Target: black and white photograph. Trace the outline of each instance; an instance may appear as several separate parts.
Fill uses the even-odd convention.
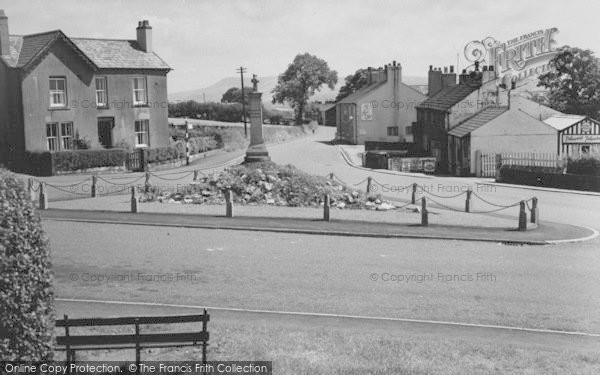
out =
[[[161,0],[0,0],[0,374],[64,375],[69,374],[325,374],[329,375],[600,374],[600,39],[598,32],[600,3],[592,0],[506,1],[444,0]]]

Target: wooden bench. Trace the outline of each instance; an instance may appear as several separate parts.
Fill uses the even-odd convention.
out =
[[[127,349],[136,349],[136,364],[140,364],[140,350],[147,348],[159,348],[193,346],[198,344],[202,345],[202,362],[206,363],[209,334],[207,327],[210,316],[205,309],[203,314],[197,315],[162,316],[99,318],[69,319],[66,314],[62,320],[56,320],[56,327],[64,327],[65,332],[64,336],[56,336],[57,350],[65,350],[67,363],[75,362],[75,350],[84,350]],[[202,322],[202,330],[194,332],[140,333],[140,326],[145,325],[182,323],[192,323],[194,322]],[[73,335],[69,328],[78,327],[123,326],[132,324],[135,329],[135,334],[97,335]]]

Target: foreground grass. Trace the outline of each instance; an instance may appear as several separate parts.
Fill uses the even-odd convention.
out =
[[[280,326],[269,321],[222,320],[211,322],[209,328],[211,336],[208,360],[253,361],[265,360],[273,362],[273,374],[507,374],[596,374],[600,372],[600,353],[554,350],[534,345],[497,343],[493,338],[486,339],[476,338],[465,339],[424,336],[409,334],[398,335],[392,333],[360,328],[324,329],[318,327]],[[178,361],[201,360],[201,351],[199,347],[174,349],[155,349],[142,353],[142,360]],[[114,359],[115,352],[88,352],[79,356],[80,359],[99,360]],[[123,359],[133,360],[133,353],[128,353]]]

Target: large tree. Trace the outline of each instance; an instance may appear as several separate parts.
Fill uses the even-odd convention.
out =
[[[540,76],[538,86],[548,89],[547,99],[550,107],[565,113],[585,115],[600,120],[600,61],[591,50],[586,50],[575,47],[564,46],[559,49],[559,53],[550,62],[551,70]]]
[[[273,103],[282,103],[287,102],[295,111],[296,123],[302,123],[304,112],[308,99],[325,84],[331,89],[334,89],[337,79],[337,72],[330,69],[326,61],[315,56],[307,53],[297,55],[284,73],[279,76],[277,84],[273,91]]]
[[[244,98],[242,98],[242,90],[237,87],[232,87],[226,91],[222,96],[221,103],[238,103],[242,104],[243,100],[247,106],[248,104],[248,93],[252,92],[252,88],[248,87],[244,87]]]
[[[348,75],[345,79],[345,83],[340,89],[338,94],[336,98],[336,102],[348,96],[357,91],[363,87],[367,86],[369,82],[369,74],[367,69],[359,69],[352,75]]]

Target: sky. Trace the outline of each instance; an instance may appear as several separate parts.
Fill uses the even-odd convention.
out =
[[[161,0],[53,0],[0,0],[0,9],[4,9],[9,19],[10,33],[20,35],[60,29],[69,37],[135,39],[138,20],[148,19],[153,29],[153,48],[174,70],[167,75],[169,93],[191,90],[211,85],[222,78],[236,75],[236,68],[243,65],[251,75],[268,76],[281,74],[297,54],[308,52],[327,61],[330,68],[337,71],[340,80],[357,70],[369,66],[378,67],[396,60],[402,64],[402,75],[426,77],[429,65],[442,66],[456,65],[458,55],[461,67],[467,65],[463,53],[465,44],[491,36],[502,42],[541,29],[556,27],[560,30],[555,38],[559,46],[566,44],[590,49],[600,56],[600,41],[597,30],[597,19],[600,9],[600,2],[596,0],[512,0],[492,1],[454,0],[450,1],[434,0],[379,1],[357,0],[334,1],[322,0],[293,1],[287,0]]]

